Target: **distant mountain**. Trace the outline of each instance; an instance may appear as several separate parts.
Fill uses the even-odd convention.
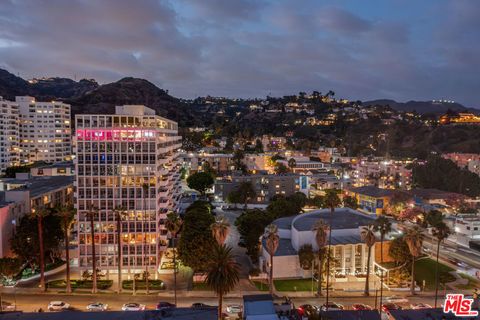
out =
[[[479,110],[468,108],[458,103],[435,102],[429,101],[419,101],[397,102],[393,100],[387,99],[380,99],[376,100],[368,101],[362,103],[364,106],[375,105],[389,106],[393,109],[399,111],[415,111],[421,114],[432,113],[440,114],[444,113],[449,109],[453,111],[462,112],[479,112]]]
[[[142,104],[155,110],[157,114],[179,122],[183,126],[193,125],[196,118],[185,104],[178,99],[169,95],[167,91],[159,88],[147,80],[129,77],[108,84],[100,85],[94,80],[83,79],[78,82],[67,78],[57,78],[35,79],[28,81],[14,75],[5,70],[0,69],[0,96],[13,101],[17,95],[29,95],[34,97],[38,100],[62,100],[72,105],[72,116],[76,114],[97,113],[113,114],[115,105],[134,104]]]
[[[83,79],[78,82],[67,78],[56,78],[35,79],[28,81],[14,75],[5,70],[0,69],[0,96],[10,100],[14,100],[15,96],[22,95],[28,95],[33,96],[39,100],[64,99],[75,98],[98,87],[98,83],[96,81]]]
[[[100,113],[113,114],[115,105],[134,104],[142,104],[155,110],[157,114],[182,123],[187,124],[193,121],[194,117],[189,111],[186,105],[176,98],[169,95],[167,91],[159,88],[152,83],[146,80],[137,78],[128,77],[115,82],[103,85],[76,98],[67,100],[72,106],[72,114],[83,113]]]

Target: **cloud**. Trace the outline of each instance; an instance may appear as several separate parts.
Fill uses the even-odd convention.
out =
[[[25,77],[42,76],[93,77],[102,82],[114,81],[125,76],[144,77],[180,97],[192,97],[205,94],[247,97],[257,97],[269,94],[283,95],[308,90],[334,90],[337,95],[353,99],[393,98],[398,100],[448,98],[474,106],[478,104],[480,57],[480,5],[476,0],[436,1],[434,5],[374,5],[373,1],[362,2],[350,1],[325,5],[314,0],[296,1],[247,0],[229,1],[215,0],[193,1],[144,0],[133,3],[127,0],[15,0],[5,0],[0,7],[0,66]]]

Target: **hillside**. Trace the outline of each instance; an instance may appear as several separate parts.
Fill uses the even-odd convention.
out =
[[[188,124],[193,121],[193,117],[186,106],[178,99],[171,96],[164,90],[157,87],[147,80],[136,78],[128,77],[112,83],[102,85],[76,98],[67,100],[72,106],[72,114],[85,113],[103,113],[110,114],[115,112],[114,108],[116,105],[133,104],[142,104],[155,110],[157,114],[182,123],[184,125]]]
[[[449,109],[453,111],[461,112],[476,111],[478,112],[478,110],[468,108],[458,103],[441,103],[429,101],[419,101],[397,102],[393,100],[387,99],[379,99],[375,100],[363,102],[363,106],[372,106],[376,105],[389,106],[397,111],[415,111],[420,114],[424,114],[431,113],[440,114],[444,113]]]
[[[0,96],[10,100],[14,100],[15,96],[22,95],[28,95],[33,96],[39,100],[64,99],[72,98],[80,96],[87,92],[99,87],[97,81],[83,79],[78,82],[67,78],[57,78],[35,79],[30,82],[14,75],[5,70],[0,69]]]

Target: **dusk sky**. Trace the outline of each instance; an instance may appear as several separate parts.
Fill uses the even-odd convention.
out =
[[[480,108],[480,0],[431,0],[413,1],[396,0],[306,1],[192,0],[164,1],[124,0],[98,1],[90,0],[0,0],[0,67],[25,78],[51,76],[94,78],[101,83],[115,81],[127,75],[144,78],[169,91],[172,95],[185,98],[206,95],[237,97],[260,97],[292,94],[302,91],[335,91],[337,97],[365,100],[376,98],[389,98],[401,101],[411,100],[452,99],[471,107]]]

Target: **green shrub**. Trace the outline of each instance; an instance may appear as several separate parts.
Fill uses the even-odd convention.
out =
[[[93,281],[91,280],[70,280],[72,289],[91,289],[93,285]],[[55,280],[47,283],[47,287],[50,288],[62,289],[66,288],[66,281],[64,280]],[[97,288],[101,290],[105,290],[109,288],[113,285],[113,280],[97,280]]]
[[[165,289],[165,285],[163,281],[161,280],[149,280],[149,289],[154,290],[163,290]],[[133,280],[126,280],[122,281],[122,288],[128,290],[133,290]],[[146,288],[146,284],[144,280],[136,280],[135,283],[135,289],[138,290],[145,290]]]

